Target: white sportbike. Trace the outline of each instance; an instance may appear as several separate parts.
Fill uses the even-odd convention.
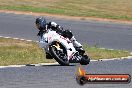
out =
[[[85,54],[83,53],[82,55],[79,51],[78,52],[75,48],[73,44],[69,39],[62,36],[57,33],[56,32],[56,31],[49,30],[41,36],[41,41],[39,41],[40,46],[46,50],[46,52],[48,52],[52,57],[53,58],[61,65],[69,65],[69,63],[80,63],[81,65],[85,65],[89,64],[90,60],[90,58]]]

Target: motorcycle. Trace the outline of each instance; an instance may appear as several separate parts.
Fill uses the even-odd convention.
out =
[[[41,36],[41,41],[39,41],[40,46],[46,50],[46,52],[48,52],[51,56],[53,58],[61,65],[66,66],[70,64],[71,63],[80,63],[81,65],[85,65],[89,64],[90,60],[90,58],[84,53],[80,52],[76,50],[73,44],[68,38],[64,37],[61,35],[52,30],[49,30]]]

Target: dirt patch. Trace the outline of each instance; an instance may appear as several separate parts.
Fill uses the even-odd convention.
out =
[[[70,20],[72,19],[73,20],[89,20],[98,21],[111,22],[121,23],[132,24],[132,21],[127,21],[125,20],[126,21],[122,20],[118,20],[108,19],[102,18],[88,17],[77,17],[73,16],[75,17],[71,16],[58,15],[54,14],[42,13],[29,12],[27,11],[18,11],[10,10],[12,11],[8,10],[0,10],[0,12],[8,13],[21,14],[27,15],[40,16],[45,16],[58,18]]]

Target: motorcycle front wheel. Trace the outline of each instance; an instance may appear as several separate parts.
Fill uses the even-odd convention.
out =
[[[64,66],[68,66],[69,64],[69,62],[67,58],[67,54],[65,48],[59,43],[58,43],[61,48],[61,49],[58,50],[56,46],[56,43],[55,43],[51,44],[51,46],[49,47],[49,51],[50,51],[52,56],[60,65]]]

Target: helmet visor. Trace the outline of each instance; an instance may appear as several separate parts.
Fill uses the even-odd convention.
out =
[[[40,28],[40,24],[38,23],[36,23],[36,26],[39,30]]]

